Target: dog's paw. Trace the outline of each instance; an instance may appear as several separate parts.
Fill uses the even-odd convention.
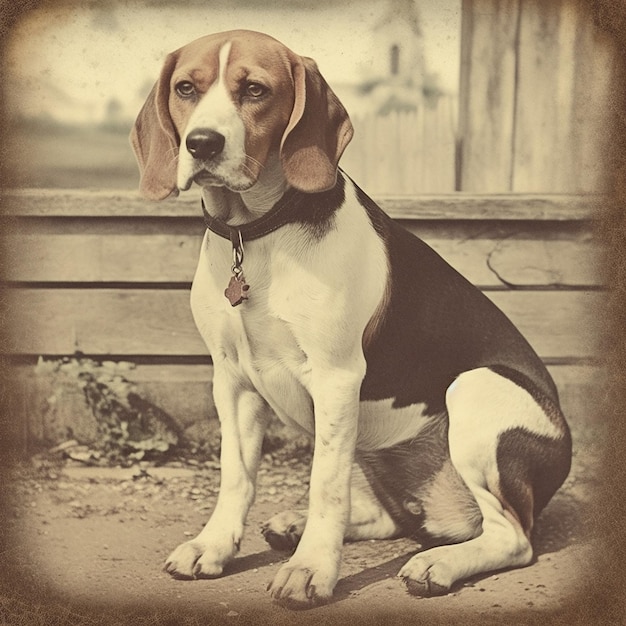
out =
[[[213,578],[221,576],[225,565],[236,554],[236,547],[220,549],[215,545],[209,544],[196,538],[180,545],[173,551],[166,561],[164,570],[175,578],[182,579]]]
[[[303,533],[307,518],[306,511],[287,511],[274,516],[268,521],[261,526],[261,531],[265,539],[272,549],[279,551],[293,552],[297,546]]]
[[[333,592],[338,576],[338,566],[332,563],[332,559],[319,559],[318,563],[305,565],[299,560],[290,559],[278,572],[268,589],[273,599],[281,605],[294,610],[311,608],[329,602],[332,597]]]
[[[452,568],[447,564],[445,559],[430,554],[430,550],[413,557],[402,567],[397,576],[403,579],[409,593],[416,596],[427,597],[444,595],[449,592],[456,579]]]

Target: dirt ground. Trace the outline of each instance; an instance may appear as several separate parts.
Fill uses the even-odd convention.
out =
[[[277,460],[266,454],[261,469],[257,501],[252,509],[241,553],[219,580],[178,581],[171,578],[161,568],[172,547],[198,533],[212,509],[218,492],[219,468],[213,463],[199,465],[176,463],[161,467],[93,468],[36,458],[14,471],[7,486],[11,496],[5,508],[5,531],[12,547],[4,556],[5,572],[13,572],[14,594],[4,592],[0,612],[0,623],[232,624],[253,623],[285,624],[498,623],[506,624],[543,622],[566,611],[573,601],[588,594],[598,536],[593,500],[599,485],[598,470],[602,451],[592,431],[575,434],[578,444],[570,477],[540,517],[535,533],[536,561],[526,568],[481,575],[457,587],[447,596],[427,599],[411,597],[395,574],[415,549],[407,539],[346,544],[340,578],[333,603],[303,612],[293,612],[272,603],[265,588],[287,555],[269,550],[259,531],[260,524],[278,511],[306,505],[307,460]]]

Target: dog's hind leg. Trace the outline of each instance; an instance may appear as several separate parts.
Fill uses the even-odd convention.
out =
[[[449,442],[451,459],[478,504],[483,518],[481,535],[462,543],[436,547],[417,554],[404,565],[398,575],[404,579],[410,592],[419,595],[435,595],[448,592],[454,583],[473,575],[499,569],[526,565],[531,561],[533,553],[529,537],[535,517],[567,475],[570,461],[571,441],[567,427],[557,406],[539,394],[533,394],[516,382],[489,369],[484,368],[464,373],[450,387],[446,397],[449,415]]]
[[[359,465],[355,463],[352,468],[351,487],[351,500],[349,524],[346,529],[345,540],[350,541],[391,538],[398,534],[398,527],[377,498]],[[264,537],[273,549],[283,551],[293,551],[297,545],[304,530],[307,519],[307,510],[289,510],[275,515],[263,525],[261,530]]]
[[[480,530],[481,517],[475,500],[450,461],[447,434],[447,414],[439,415],[433,415],[414,438],[379,450],[357,451],[351,479],[351,502],[350,521],[345,534],[346,541],[389,538],[396,536],[414,537],[422,546],[463,541],[476,536]],[[276,549],[291,550],[297,545],[306,521],[307,511],[287,511],[276,516],[263,526],[262,531],[270,545]]]
[[[400,529],[375,494],[360,466],[356,464],[353,468],[351,488],[351,509],[350,522],[345,537],[347,541],[353,541],[375,539],[387,539],[398,535]]]

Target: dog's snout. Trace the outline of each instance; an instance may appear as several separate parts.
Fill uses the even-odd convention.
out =
[[[186,146],[188,151],[195,159],[206,160],[212,159],[223,151],[225,143],[225,137],[218,132],[211,129],[201,128],[193,131],[186,137]]]

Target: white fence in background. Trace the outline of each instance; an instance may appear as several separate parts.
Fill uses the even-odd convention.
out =
[[[341,162],[342,168],[371,195],[386,194],[414,194],[452,192],[455,188],[456,100],[449,96],[440,97],[436,106],[422,105],[416,111],[404,112],[395,111],[385,115],[370,115],[351,118],[356,133]]]

